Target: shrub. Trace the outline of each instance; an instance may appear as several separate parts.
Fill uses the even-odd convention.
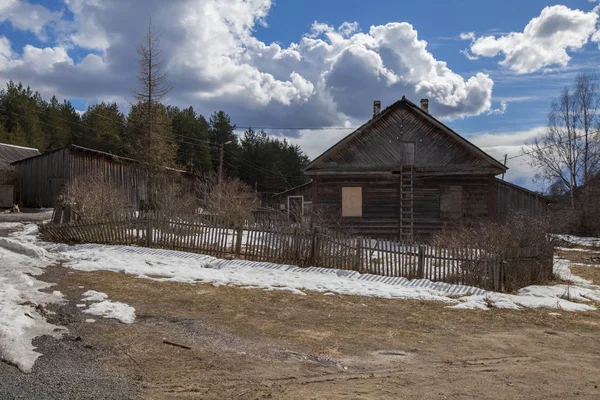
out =
[[[461,269],[466,270],[475,282],[481,282],[485,276],[483,265],[478,259],[494,259],[502,262],[503,272],[503,280],[501,284],[504,289],[510,291],[515,290],[521,287],[546,281],[552,278],[552,264],[553,244],[549,235],[550,226],[548,218],[539,216],[531,216],[523,214],[512,214],[504,225],[490,222],[477,222],[462,225],[447,229],[435,235],[433,244],[442,248],[467,250],[475,253],[476,257],[472,257],[475,261],[461,262]]]
[[[105,181],[104,174],[90,174],[90,175],[79,177],[75,179],[63,188],[59,201],[59,205],[71,205],[79,219],[95,219],[106,218],[115,213],[120,212],[129,205],[129,201],[123,190]]]
[[[241,224],[247,221],[253,220],[253,212],[259,205],[258,197],[252,188],[247,184],[237,179],[223,179],[220,184],[218,178],[215,174],[212,174],[197,182],[196,189],[199,199],[200,212],[204,213],[224,216],[234,224]]]

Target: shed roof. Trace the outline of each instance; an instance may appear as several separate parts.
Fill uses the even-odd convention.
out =
[[[484,165],[500,173],[506,171],[507,167],[464,138],[415,104],[403,96],[402,99],[387,107],[387,108],[337,143],[311,162],[303,171],[317,170],[323,168],[327,169],[326,165],[329,160],[337,158],[342,159],[341,154],[350,149],[352,145],[364,141],[373,134],[382,136],[389,135],[389,130],[393,130],[393,126],[401,123],[394,118],[400,108],[409,109],[415,117],[433,127],[437,132],[441,132],[454,146],[471,155],[479,165]],[[363,161],[361,167],[365,170],[381,161],[383,153],[395,153],[388,147],[373,150],[372,157],[364,153],[360,156]],[[397,135],[394,131],[392,136]]]
[[[538,198],[539,199],[546,201],[548,203],[555,203],[557,202],[553,199],[540,193],[533,191],[512,183],[502,180],[498,178],[495,178],[496,184],[499,186],[506,186]]]
[[[12,170],[13,168],[11,164],[22,159],[29,158],[33,156],[39,155],[40,153],[37,149],[12,145],[8,144],[0,143],[0,170]]]
[[[11,162],[11,164],[15,165],[20,163],[26,161],[37,158],[42,157],[49,154],[66,149],[75,150],[73,151],[90,153],[112,159],[113,161],[120,162],[136,163],[140,163],[139,161],[134,159],[115,155],[113,154],[72,144],[68,146],[61,148],[48,152],[40,154],[38,151],[36,154],[26,158]],[[168,170],[174,171],[180,173],[194,176],[194,174],[186,171],[173,168],[165,168]]]

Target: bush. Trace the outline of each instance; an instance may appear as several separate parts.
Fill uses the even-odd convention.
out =
[[[494,223],[489,221],[468,223],[443,230],[434,236],[433,245],[450,248],[477,248],[496,253],[508,248],[514,249],[519,248],[551,248],[552,244],[547,234],[550,230],[549,218],[539,216],[529,216],[525,214],[512,214],[505,224]]]
[[[59,200],[59,205],[71,205],[79,219],[97,219],[106,218],[115,213],[123,211],[129,204],[129,200],[123,190],[105,181],[103,174],[92,174],[74,179],[74,180],[64,187]]]
[[[542,283],[552,278],[552,272],[553,244],[548,234],[550,229],[549,219],[541,216],[530,216],[522,214],[514,214],[508,218],[507,223],[501,224],[486,222],[478,222],[445,230],[435,235],[433,244],[442,248],[466,250],[475,256],[470,260],[461,262],[461,269],[466,270],[475,282],[482,282],[486,276],[486,272],[483,268],[484,263],[477,260],[495,260],[502,261],[503,278],[500,287],[509,292],[525,286]]]
[[[196,190],[199,200],[200,211],[207,214],[220,215],[225,217],[236,225],[253,220],[253,211],[259,206],[258,196],[250,186],[238,179],[224,179],[220,184],[217,175],[211,174],[204,179],[197,182]]]

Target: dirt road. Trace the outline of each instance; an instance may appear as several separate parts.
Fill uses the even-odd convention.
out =
[[[203,284],[162,283],[108,272],[76,272],[55,266],[43,278],[53,282],[76,303],[83,291],[90,289],[106,292],[110,299],[126,302],[136,308],[137,319],[134,325],[124,325],[112,320],[100,320],[92,324],[81,322],[86,319],[72,305],[57,314],[80,341],[78,345],[98,354],[98,359],[107,371],[137,385],[140,399],[448,399],[499,399],[600,398],[600,312],[570,313],[544,309],[520,311],[497,310],[485,311],[450,310],[437,303],[316,294],[301,296],[288,293],[214,286]],[[163,339],[192,348],[186,349],[163,343]]]

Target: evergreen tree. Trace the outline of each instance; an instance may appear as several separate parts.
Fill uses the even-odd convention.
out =
[[[240,152],[237,135],[235,133],[236,126],[231,124],[230,117],[223,111],[219,111],[212,114],[209,121],[210,128],[209,130],[211,143],[213,144],[212,149],[212,157],[213,167],[215,171],[219,171],[221,144],[224,149],[223,165],[223,169],[230,177],[237,177],[240,166]]]
[[[73,138],[73,142],[82,146],[107,152],[118,155],[124,154],[123,141],[125,130],[125,116],[120,112],[116,103],[108,104],[103,102],[88,107],[81,117],[82,134]]]
[[[201,115],[197,115],[192,106],[182,110],[176,107],[167,107],[167,113],[172,121],[172,128],[174,140],[179,143],[176,159],[178,165],[188,171],[198,174],[205,174],[211,171],[212,167],[209,139],[209,125],[205,118]]]
[[[306,178],[301,171],[308,163],[308,158],[298,146],[292,145],[284,139],[271,138],[263,131],[257,132],[249,128],[244,134],[241,143],[241,151],[240,156],[245,167],[240,171],[240,179],[253,186],[262,192],[279,192],[306,182]]]
[[[171,121],[166,111],[165,107],[158,103],[153,106],[153,114],[151,119],[148,118],[147,109],[147,105],[143,103],[138,103],[132,107],[127,118],[124,140],[124,149],[127,155],[149,165],[153,169],[159,169],[163,167],[172,167],[174,163],[177,148],[171,136]],[[147,132],[153,132],[150,137]]]
[[[4,125],[5,129],[18,139],[20,143],[19,145],[24,145],[37,148],[44,151],[46,147],[46,142],[41,120],[40,115],[43,110],[40,108],[46,104],[39,94],[32,91],[29,87],[25,88],[20,82],[17,86],[13,81],[9,81],[5,89],[0,90],[0,111],[1,121]],[[23,135],[25,138],[23,144]]]

